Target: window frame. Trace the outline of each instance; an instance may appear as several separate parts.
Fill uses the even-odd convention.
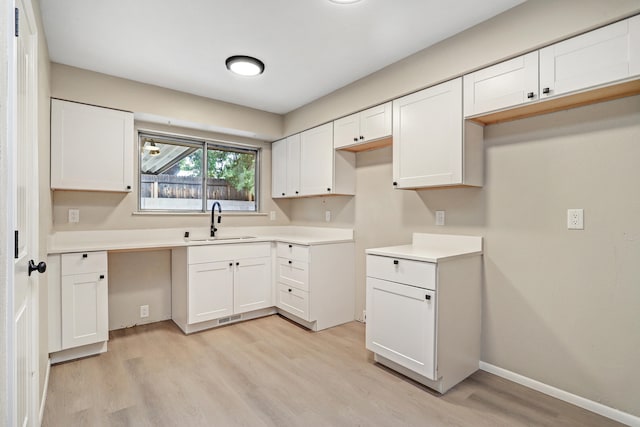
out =
[[[138,130],[138,138],[137,193],[137,207],[139,213],[189,214],[208,213],[206,189],[208,174],[207,164],[208,150],[212,149],[240,153],[249,153],[255,155],[254,189],[255,205],[255,210],[235,210],[225,209],[225,213],[252,214],[259,214],[261,206],[261,190],[260,179],[262,147],[223,140],[188,136],[144,130]],[[143,149],[146,139],[152,139],[156,142],[193,147],[204,150],[201,159],[201,184],[202,188],[201,209],[154,209],[142,208],[142,172]]]

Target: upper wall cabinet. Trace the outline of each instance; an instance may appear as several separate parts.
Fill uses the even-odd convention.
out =
[[[59,100],[51,99],[51,189],[126,192],[131,191],[133,184],[133,159],[134,121],[132,113]]]
[[[300,195],[300,134],[296,134],[282,140],[277,141],[272,144],[272,198],[293,197]]]
[[[478,124],[463,121],[462,106],[462,78],[458,78],[397,99],[393,101],[393,184],[396,188],[407,189],[448,186],[482,186],[483,136],[483,128]]]
[[[272,150],[272,198],[284,198],[339,194],[344,195],[353,195],[355,191],[355,153],[335,151],[333,147],[333,123],[328,123],[273,143]]]
[[[545,98],[564,94],[632,77],[640,74],[640,15],[633,17],[547,47],[540,50],[540,79],[541,97]]]
[[[372,142],[390,137],[392,132],[392,103],[389,102],[334,121],[334,149],[344,149],[352,151],[360,151],[385,145],[389,142],[382,142],[378,144]]]
[[[538,52],[536,51],[463,76],[464,94],[464,113],[465,117],[476,115],[495,110],[521,105],[539,99],[538,88]]]

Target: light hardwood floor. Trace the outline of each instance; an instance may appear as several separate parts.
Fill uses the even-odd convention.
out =
[[[475,426],[612,426],[620,424],[482,371],[478,372],[442,396],[375,363],[364,345],[364,325],[354,322],[317,333],[310,332],[276,315],[186,336],[170,321],[111,332],[108,352],[102,355],[52,366],[43,426]]]

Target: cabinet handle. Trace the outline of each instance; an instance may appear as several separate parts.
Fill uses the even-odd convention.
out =
[[[289,287],[288,292],[292,292],[292,289],[290,288]]]
[[[527,94],[527,98],[529,99],[533,99],[534,97],[534,92],[530,92]]]
[[[127,185],[126,188],[127,190],[131,190],[131,186],[129,185]]]
[[[544,88],[543,89],[543,94],[549,94],[550,92],[550,88],[548,87]]]
[[[231,268],[233,266],[233,262],[230,262],[229,265]]]
[[[102,273],[99,277],[99,279],[104,279],[105,277]]]
[[[359,138],[360,140],[364,140],[364,136],[361,135]]]
[[[354,142],[357,142],[358,140],[358,138],[356,137],[354,137]]]
[[[285,196],[285,193],[282,193],[282,196]]]
[[[427,295],[429,294],[425,295],[425,299],[427,300],[431,300],[431,295]]]
[[[291,248],[292,248],[292,244],[289,244],[288,247]]]
[[[292,264],[292,260],[289,260],[288,263],[291,264]]]
[[[399,184],[397,182],[393,182],[393,186],[397,186]]]
[[[327,191],[330,192],[331,190],[331,188],[327,188]]]
[[[239,266],[241,264],[238,262],[236,262],[236,266]]]
[[[399,260],[393,260],[393,264],[396,265],[400,264],[399,263]]]
[[[299,194],[299,191],[295,191],[295,194]]]
[[[84,259],[88,258],[88,254],[84,253],[86,254],[82,254],[82,258]]]

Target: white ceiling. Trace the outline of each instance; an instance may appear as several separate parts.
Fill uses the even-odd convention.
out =
[[[465,29],[490,18],[525,0],[365,0],[349,5],[339,5],[324,0],[40,0],[51,61],[276,113],[286,113]],[[250,55],[260,58],[267,65],[264,74],[253,78],[234,76],[225,68],[225,59],[232,55]]]

